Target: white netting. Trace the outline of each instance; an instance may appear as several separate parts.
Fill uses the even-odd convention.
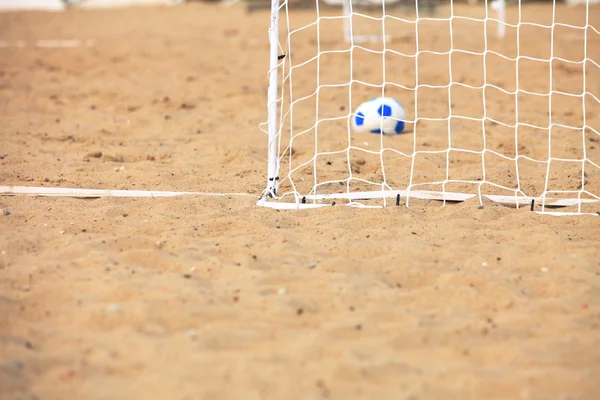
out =
[[[454,193],[488,196],[523,205],[535,197],[543,208],[559,201],[573,206],[566,209],[575,212],[597,212],[600,189],[600,66],[596,60],[600,55],[600,7],[586,3],[576,6],[553,2],[472,5],[450,1],[422,8],[399,0],[392,4],[391,0],[365,8],[350,4],[348,16],[341,7],[328,7],[316,0],[314,8],[297,10],[286,1],[279,6],[279,55],[277,98],[268,110],[278,112],[270,127],[270,160],[278,166],[270,171],[270,182],[280,183],[275,194],[270,183],[268,196],[281,203],[330,204],[335,198],[338,204],[386,205],[400,193],[405,205],[417,198],[466,199]],[[407,132],[394,136],[353,133],[350,122],[357,105],[378,95],[399,99],[406,111]]]

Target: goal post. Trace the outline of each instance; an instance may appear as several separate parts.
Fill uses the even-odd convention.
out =
[[[359,207],[406,206],[423,201],[460,202],[476,197],[481,205],[485,199],[515,207],[526,206],[538,212],[561,214],[596,214],[600,209],[600,66],[596,50],[600,45],[600,8],[590,0],[576,6],[560,1],[539,2],[494,0],[471,4],[464,1],[434,1],[434,12],[418,0],[341,0],[337,7],[328,0],[311,0],[315,7],[294,9],[293,2],[271,0],[269,38],[270,44],[268,80],[267,122],[260,127],[268,136],[267,186],[258,205],[281,209],[311,208],[345,204]],[[404,133],[393,135],[354,132],[352,121],[360,104],[375,97],[389,97],[401,102],[406,112]]]

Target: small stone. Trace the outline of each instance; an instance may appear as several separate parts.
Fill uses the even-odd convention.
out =
[[[8,208],[4,208],[3,210],[2,208],[2,214],[5,216],[7,216],[11,214],[10,210]]]
[[[182,109],[194,109],[196,107],[195,104],[189,103],[185,103],[185,102],[181,104],[179,108]]]
[[[189,329],[186,333],[190,339],[196,339],[198,335],[198,333],[196,329]]]
[[[288,291],[284,288],[279,288],[278,290],[278,294],[281,295],[285,295],[287,292]]]
[[[546,272],[548,272],[548,268],[544,267],[543,268],[542,266],[541,271],[545,273]]]
[[[356,330],[362,330],[362,325],[360,324],[356,324],[355,327]]]
[[[313,263],[308,266],[309,269],[313,269],[316,268],[317,264],[315,263]]]
[[[190,274],[183,274],[183,277],[186,279],[191,279],[192,275]]]
[[[488,263],[487,265],[487,262],[483,261],[485,262],[482,262],[482,266],[484,267],[487,267]]]
[[[95,151],[97,152],[92,152],[87,154],[85,157],[86,158],[101,158],[103,154],[99,151]]]
[[[296,311],[297,315],[302,315],[304,312],[305,311],[301,308],[298,308]]]
[[[479,205],[478,204],[477,209],[481,209],[480,210],[484,208],[483,205]]]
[[[120,311],[120,307],[118,304],[114,303],[110,304],[106,307],[106,312],[112,314],[117,313]]]

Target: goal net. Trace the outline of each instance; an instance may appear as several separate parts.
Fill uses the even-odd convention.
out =
[[[577,6],[556,1],[534,2],[520,0],[507,4],[502,0],[490,3],[383,0],[326,0],[310,0],[312,7],[294,8],[297,2],[272,0],[271,16],[268,121],[261,127],[268,135],[268,180],[264,195],[258,204],[276,208],[304,208],[337,205],[374,206],[406,205],[427,201],[451,202],[477,198],[482,205],[485,199],[517,207],[533,207],[539,212],[594,213],[600,210],[600,98],[600,7],[587,0]],[[391,97],[403,104],[405,129],[401,134],[393,135],[354,132],[351,124],[359,104],[376,97]]]

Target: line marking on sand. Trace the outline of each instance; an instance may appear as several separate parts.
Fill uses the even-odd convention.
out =
[[[221,193],[199,192],[160,191],[134,190],[91,189],[71,188],[32,187],[26,186],[0,186],[0,195],[8,196],[13,195],[23,195],[43,197],[85,197],[89,198],[108,197],[166,197],[189,196],[211,196],[216,197],[239,196],[247,196],[258,197],[248,193]]]
[[[28,42],[23,40],[9,41],[5,40],[0,40],[0,48],[24,48],[28,47],[45,48],[64,48],[93,47],[97,43],[93,40],[78,40],[74,39],[72,40],[40,40],[32,41]]]
[[[222,193],[200,192],[160,191],[134,190],[91,189],[71,188],[33,187],[25,186],[0,186],[0,196],[12,196],[21,195],[39,197],[63,197],[86,198],[117,197],[143,197],[147,198],[168,197],[193,196],[228,197],[236,196],[239,197],[256,197],[256,195],[248,193]],[[331,204],[311,204],[289,203],[270,203],[259,199],[257,205],[274,209],[287,210],[324,207],[331,206]],[[563,216],[589,215],[600,216],[600,212],[595,213],[577,212],[543,211],[535,211],[535,213],[548,215]],[[557,206],[572,205],[574,201],[595,203],[599,200],[576,200],[574,199],[570,201],[560,200],[553,205]],[[364,208],[384,208],[381,206],[365,206],[359,203],[351,202],[347,206],[356,206]],[[485,196],[494,201],[502,203],[503,196]]]

